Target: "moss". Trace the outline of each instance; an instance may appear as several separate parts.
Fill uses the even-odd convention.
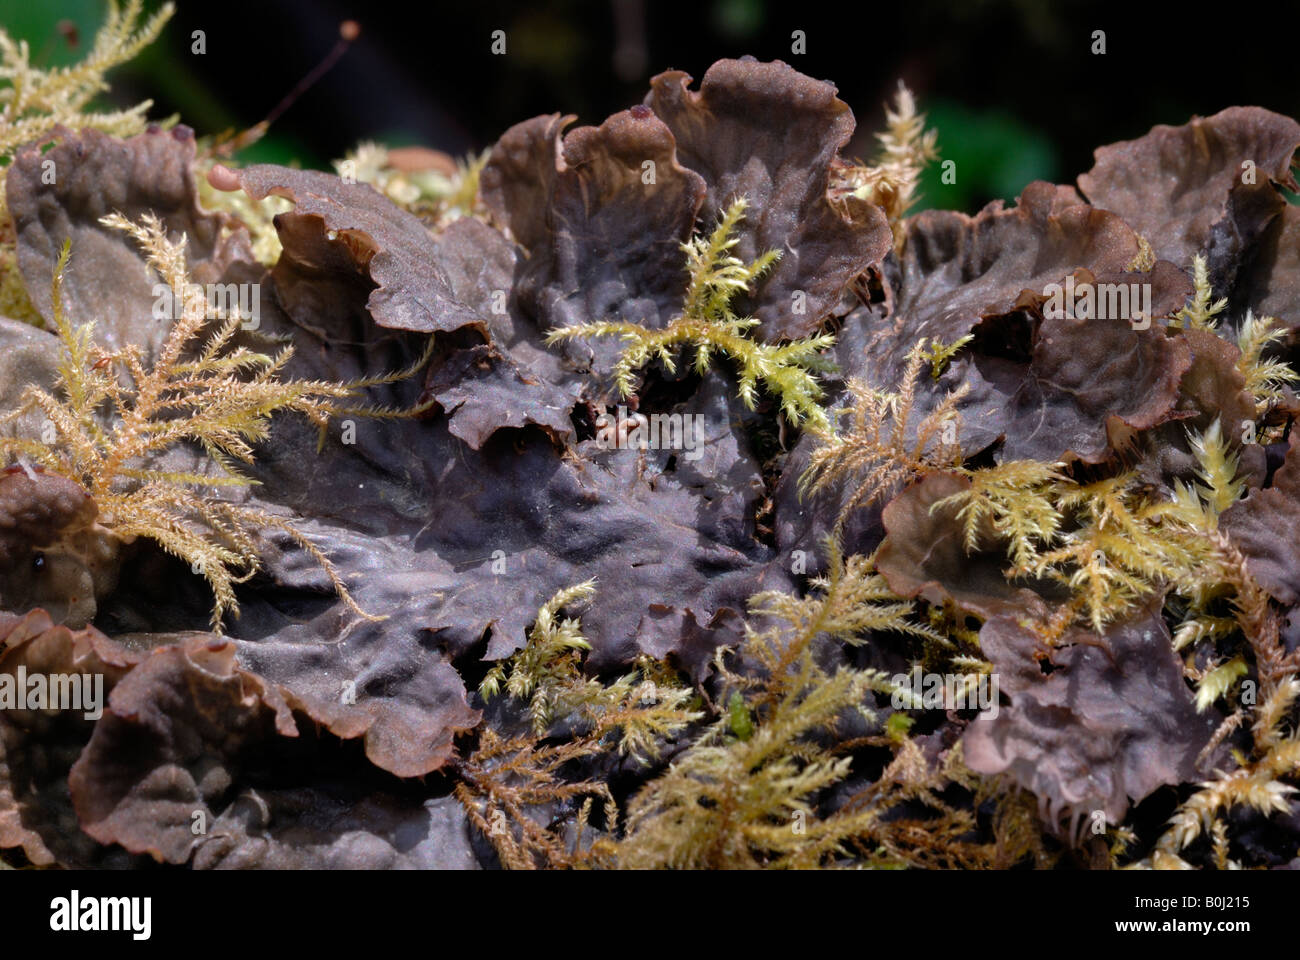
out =
[[[829,424],[820,401],[824,393],[814,374],[826,368],[820,354],[834,343],[834,337],[824,334],[779,345],[755,341],[746,335],[759,321],[735,315],[731,301],[746,290],[779,258],[779,251],[769,251],[747,265],[729,253],[739,240],[734,229],[743,217],[747,204],[743,197],[732,203],[709,236],[698,236],[682,246],[687,258],[688,286],[681,313],[658,331],[623,321],[606,321],[559,328],[548,332],[547,344],[582,338],[617,336],[627,344],[613,369],[614,380],[624,397],[635,393],[635,373],[652,360],[659,360],[671,374],[676,369],[674,351],[686,347],[694,348],[694,370],[701,375],[711,368],[715,354],[723,354],[736,363],[739,396],[749,409],[754,408],[760,383],[776,398],[785,416],[796,426],[806,421],[811,427],[825,429]]]
[[[354,406],[364,387],[409,376],[413,371],[351,383],[284,381],[279,375],[293,353],[290,347],[273,356],[232,344],[243,322],[239,314],[219,318],[215,333],[209,328],[205,300],[185,295],[192,286],[184,255],[184,240],[170,241],[160,221],[150,216],[137,225],[114,213],[100,222],[132,235],[184,311],[151,361],[137,344],[109,352],[94,342],[94,320],[78,323],[65,314],[62,281],[72,252],[67,242],[56,267],[52,287],[53,319],[60,346],[57,393],[29,386],[20,405],[0,418],[0,425],[16,421],[35,409],[53,425],[53,437],[0,436],[0,451],[31,461],[76,481],[95,499],[103,533],[125,543],[143,536],[201,572],[213,590],[212,628],[219,633],[225,615],[239,613],[233,586],[250,578],[260,567],[254,532],[264,527],[284,531],[324,569],[335,589],[360,617],[373,617],[357,607],[328,557],[288,521],[270,512],[211,496],[220,488],[252,485],[238,467],[254,462],[254,445],[267,437],[274,412],[296,412],[323,428],[331,417],[346,412],[389,417],[414,413]],[[154,464],[163,453],[179,444],[193,444],[207,452],[209,472],[161,470]]]
[[[122,138],[143,132],[151,102],[147,100],[123,111],[102,112],[89,108],[93,98],[109,88],[105,76],[113,68],[131,60],[155,40],[174,12],[173,3],[166,3],[141,23],[143,0],[128,0],[124,8],[110,0],[105,20],[83,60],[68,67],[43,69],[33,66],[27,41],[14,39],[0,27],[0,235],[0,314],[40,326],[40,316],[26,295],[17,270],[14,252],[14,228],[7,208],[5,182],[8,168],[18,147],[47,138],[60,126],[72,129],[92,128]]]

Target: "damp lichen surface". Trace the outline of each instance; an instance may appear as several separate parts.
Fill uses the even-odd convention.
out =
[[[147,21],[134,1],[111,13],[83,65],[39,70],[20,41],[0,35],[0,716],[0,858],[17,866],[677,868],[1277,867],[1298,857],[1300,465],[1290,454],[1300,307],[1300,216],[1287,200],[1300,123],[1244,106],[1101,148],[1075,186],[1038,182],[975,213],[912,210],[922,172],[944,148],[905,86],[884,110],[874,159],[844,155],[857,121],[833,86],[777,61],[719,60],[698,81],[677,70],[655,76],[642,103],[590,126],[558,113],[522,120],[480,156],[363,144],[327,171],[242,163],[235,143],[148,118],[149,105],[107,114],[87,108],[110,68],[134,56],[166,26],[170,6]],[[103,710],[67,708],[64,682],[18,698],[18,678],[102,677]]]

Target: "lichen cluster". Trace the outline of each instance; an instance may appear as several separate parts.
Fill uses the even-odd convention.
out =
[[[940,143],[901,86],[871,165],[840,157],[855,120],[832,86],[777,63],[720,60],[694,89],[685,73],[661,73],[642,104],[586,128],[553,114],[517,124],[488,153],[457,163],[434,151],[363,144],[327,173],[257,165],[200,145],[186,128],[145,127],[146,103],[122,113],[85,113],[106,72],[158,35],[171,6],[143,24],[133,2],[110,16],[86,61],[62,72],[32,69],[25,46],[0,33],[2,175],[0,405],[0,671],[93,665],[114,693],[102,718],[48,725],[25,714],[0,716],[0,849],[13,864],[312,867],[491,866],[514,868],[1276,867],[1300,855],[1291,799],[1300,770],[1300,660],[1290,622],[1300,604],[1300,464],[1290,452],[1299,281],[1287,253],[1300,238],[1300,218],[1284,199],[1300,125],[1260,109],[1239,108],[1102,149],[1078,187],[1031,183],[1013,207],[908,214]],[[611,407],[704,423],[704,454],[602,441],[593,426]],[[1073,288],[1143,286],[1153,308],[1079,316],[1047,307],[1067,278]],[[212,283],[254,292],[258,321],[188,291]],[[983,708],[913,687],[910,676],[940,678],[964,696],[1001,684]],[[1267,846],[1228,815],[1239,806],[1272,818],[1280,839]],[[107,194],[132,198],[130,208],[89,217]],[[1221,220],[1184,222],[1187,195]],[[209,834],[159,811],[199,811]],[[1238,179],[1238,158],[1251,158],[1261,182]],[[158,315],[159,289],[182,309]]]

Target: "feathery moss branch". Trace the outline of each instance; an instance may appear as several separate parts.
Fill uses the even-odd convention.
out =
[[[617,849],[618,864],[625,867],[735,868],[823,866],[868,850],[871,862],[882,860],[880,850],[896,862],[918,862],[934,848],[962,857],[961,834],[971,831],[971,817],[946,807],[932,791],[953,770],[933,771],[915,744],[903,735],[882,734],[877,744],[896,750],[896,757],[874,789],[833,810],[820,805],[827,790],[847,777],[853,762],[824,746],[824,737],[846,711],[856,711],[875,722],[866,696],[872,691],[893,693],[892,681],[880,671],[840,669],[828,674],[814,656],[814,641],[821,633],[859,644],[865,630],[896,630],[929,638],[931,631],[905,618],[913,605],[890,594],[865,557],[843,558],[832,539],[829,571],[806,599],[777,593],[760,594],[751,601],[751,613],[774,624],[761,631],[747,625],[743,651],[754,663],[757,675],[741,675],[726,668],[723,649],[714,660],[729,694],[728,708],[665,773],[642,789],[629,804],[625,837]],[[938,817],[922,823],[891,821],[889,810],[910,797],[938,811]]]
[[[970,554],[980,548],[982,535],[985,531],[1006,540],[1008,555],[1016,571],[1030,570],[1040,550],[1056,542],[1064,518],[1052,495],[1067,478],[1059,471],[1062,465],[1030,460],[1017,460],[978,470],[957,469],[972,482],[969,490],[940,500],[931,506],[931,512],[953,505],[960,506],[957,516],[964,524],[964,547]]]
[[[161,222],[149,214],[138,224],[112,213],[100,222],[129,234],[140,244],[150,265],[184,305],[152,360],[135,344],[110,352],[94,343],[94,319],[76,326],[65,310],[61,286],[71,251],[66,243],[56,266],[52,286],[52,316],[60,347],[56,392],[29,386],[19,407],[0,418],[0,424],[38,410],[54,428],[54,443],[0,436],[0,451],[29,458],[80,483],[96,501],[104,531],[124,541],[143,536],[189,564],[206,578],[214,594],[212,629],[220,631],[225,614],[238,615],[234,586],[254,575],[261,566],[255,533],[270,528],[286,534],[323,569],[340,598],[359,616],[380,620],[358,607],[329,558],[287,519],[264,510],[212,497],[206,490],[253,485],[238,467],[253,464],[255,445],[269,437],[272,414],[293,410],[322,428],[344,410],[396,417],[413,412],[353,406],[362,388],[407,375],[410,371],[347,382],[281,380],[280,376],[293,353],[291,346],[272,356],[232,344],[242,322],[238,316],[208,318],[205,299],[182,295],[190,288],[183,239],[170,241]],[[155,466],[167,451],[192,443],[208,455],[199,471],[172,471]]]
[[[123,8],[114,0],[109,0],[107,15],[85,58],[73,65],[45,70],[33,66],[27,40],[15,40],[0,26],[0,314],[41,327],[41,316],[29,300],[18,272],[14,250],[14,226],[8,212],[5,185],[8,170],[18,147],[47,138],[59,125],[72,129],[92,128],[114,136],[127,137],[143,132],[150,99],[126,110],[102,112],[87,109],[94,97],[109,88],[104,76],[109,70],[130,60],[156,39],[175,9],[168,1],[142,23],[143,0],[129,0]]]
[[[377,143],[366,141],[332,164],[339,175],[372,185],[399,206],[424,219],[436,229],[460,217],[482,212],[478,196],[479,175],[489,159],[488,151],[453,161],[445,157],[446,166],[424,165],[419,169],[411,169],[409,165],[397,165],[393,151]]]
[[[972,482],[970,488],[931,505],[934,510],[956,505],[963,525],[965,550],[972,553],[986,546],[985,540],[1003,540],[1011,564],[1006,574],[1051,579],[1063,584],[1074,594],[1074,603],[1097,631],[1167,583],[1190,602],[1192,612],[1179,641],[1220,631],[1211,618],[1201,621],[1209,601],[1222,593],[1216,589],[1217,567],[1203,537],[1217,528],[1217,516],[1241,495],[1243,483],[1237,476],[1237,463],[1216,420],[1203,434],[1189,434],[1189,445],[1198,461],[1196,486],[1176,480],[1173,497],[1163,497],[1143,487],[1134,473],[1126,473],[1081,484],[1062,473],[1064,465],[1019,460],[980,469],[953,468]]]
[[[603,321],[554,329],[547,336],[547,344],[579,338],[618,336],[627,344],[612,372],[621,393],[627,397],[636,391],[636,371],[658,359],[670,373],[676,370],[675,352],[682,347],[695,348],[694,369],[701,374],[710,369],[715,354],[724,354],[737,365],[739,397],[751,410],[755,405],[760,384],[778,399],[786,416],[795,426],[805,422],[817,429],[827,427],[826,414],[819,402],[824,392],[813,374],[827,367],[820,353],[835,343],[831,335],[819,335],[778,345],[756,341],[746,336],[759,320],[737,316],[730,305],[737,294],[746,292],[780,255],[770,250],[748,265],[729,252],[739,241],[734,229],[744,215],[747,203],[743,197],[732,203],[708,237],[696,236],[682,246],[687,258],[688,285],[681,313],[661,329],[649,329],[627,321]]]
[[[1262,413],[1274,402],[1280,399],[1283,388],[1300,380],[1300,376],[1287,362],[1273,358],[1266,358],[1263,354],[1267,348],[1286,339],[1288,331],[1273,317],[1256,318],[1248,309],[1237,336],[1237,344],[1241,352],[1236,365],[1245,379],[1245,387],[1256,399],[1257,413]]]
[[[951,391],[916,425],[914,438],[909,445],[907,434],[919,375],[929,358],[924,339],[907,354],[905,369],[895,391],[882,390],[854,377],[848,381],[846,405],[832,414],[850,420],[846,429],[813,428],[817,443],[810,456],[809,465],[798,481],[800,496],[815,495],[836,485],[852,483],[852,492],[841,507],[836,524],[838,529],[853,510],[870,504],[904,482],[910,481],[933,469],[953,467],[961,463],[961,450],[956,438],[960,416],[955,408],[970,388],[966,383]]]
[[[541,738],[555,722],[577,716],[589,736],[597,739],[614,730],[620,730],[619,751],[645,763],[658,756],[661,744],[704,715],[690,708],[695,692],[679,685],[669,671],[645,657],[638,661],[637,669],[607,684],[582,673],[581,657],[591,646],[582,634],[580,621],[572,618],[557,619],[560,611],[589,601],[595,594],[594,579],[557,592],[540,610],[523,649],[493,666],[478,688],[485,701],[498,695],[503,685],[512,698],[526,700],[534,734]]]
[[[1217,328],[1218,316],[1227,306],[1227,299],[1223,298],[1212,302],[1213,295],[1208,273],[1207,261],[1203,255],[1198,254],[1194,257],[1193,266],[1194,293],[1190,302],[1178,311],[1168,325],[1172,328],[1181,328],[1185,326],[1189,328],[1213,331]]]
[[[916,190],[924,169],[938,157],[937,131],[925,129],[925,115],[918,113],[913,95],[900,79],[893,107],[886,105],[885,130],[875,134],[881,146],[873,165],[858,163],[846,166],[837,175],[837,191],[857,197],[882,208],[894,233],[896,248],[902,249],[904,234],[899,225],[917,199]]]
[[[603,865],[609,861],[610,841],[598,839],[584,850],[581,845],[595,800],[600,800],[611,830],[616,810],[613,794],[606,783],[589,780],[575,782],[564,779],[563,768],[599,753],[602,746],[590,739],[558,744],[542,744],[537,737],[504,738],[485,727],[473,754],[454,765],[458,780],[453,792],[472,824],[490,841],[503,867],[510,870]],[[584,799],[573,822],[575,838],[570,846],[562,832],[538,822],[539,814],[560,804],[572,803]]]

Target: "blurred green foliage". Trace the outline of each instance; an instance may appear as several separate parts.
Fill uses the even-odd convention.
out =
[[[921,181],[920,198],[913,210],[932,208],[954,209],[972,214],[992,199],[1014,199],[1027,184],[1035,180],[1057,181],[1062,175],[1059,153],[1050,138],[1002,111],[976,111],[948,99],[920,104],[927,116],[928,125],[939,132],[940,159],[925,171]],[[950,160],[955,162],[953,184],[942,183],[943,163]]]
[[[225,104],[220,93],[198,77],[186,60],[191,38],[178,36],[175,18],[164,27],[162,36],[132,61],[107,75],[113,90],[95,101],[102,105],[128,106],[145,99],[157,99],[164,90],[169,104],[200,137],[251,126],[260,118],[237,117]],[[105,17],[106,0],[47,0],[38,4],[27,0],[0,0],[0,23],[14,39],[27,40],[34,65],[65,66],[82,59]],[[287,135],[283,130],[272,130],[265,138],[240,153],[242,163],[266,162],[327,168],[331,158],[317,154],[309,143]],[[148,14],[162,6],[161,0],[149,0],[144,6]],[[289,89],[297,77],[284,79],[284,90]],[[149,113],[152,119],[164,114],[156,108]],[[187,0],[179,0],[178,5],[188,5]]]

